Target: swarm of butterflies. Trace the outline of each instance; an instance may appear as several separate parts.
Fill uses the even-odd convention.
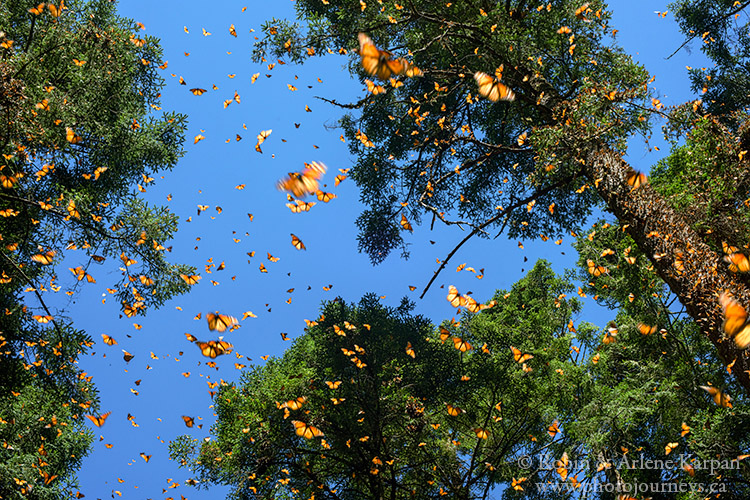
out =
[[[314,195],[325,204],[337,195],[320,190],[320,183],[328,168],[323,162],[312,161],[301,172],[292,172],[277,182],[277,189],[287,193],[287,205],[293,213],[308,212],[315,202],[303,201],[307,196]],[[424,72],[408,60],[394,57],[391,52],[377,48],[371,38],[363,32],[358,34],[361,67],[367,74],[384,81],[401,76],[411,78],[423,76]],[[750,326],[747,309],[727,293],[722,293],[719,298],[724,318],[722,329],[742,350],[750,346]],[[473,74],[480,96],[492,102],[515,101],[515,94],[511,88],[502,82],[503,66],[499,65],[492,75],[479,71]],[[186,338],[198,347],[203,356],[213,359],[232,352],[233,345],[221,337],[203,342],[187,333]],[[450,285],[447,299],[453,307],[475,313],[494,306],[495,302],[480,304],[468,294],[460,294],[455,286]],[[217,312],[206,314],[209,331],[221,333],[231,331],[239,326],[238,318]],[[736,248],[725,246],[725,260],[732,272],[750,273],[750,260]],[[306,439],[320,438],[325,435],[319,428],[299,420],[291,420],[296,435]],[[644,186],[649,181],[644,173],[629,168],[625,173],[625,181],[632,191]],[[718,406],[732,408],[731,397],[714,386],[701,386]],[[446,329],[441,328],[441,341],[452,340],[455,348],[462,354],[473,349],[472,345],[462,337],[454,336]],[[527,373],[533,371],[529,363],[535,356],[510,345],[513,360]],[[308,398],[301,396],[283,403],[276,403],[283,412],[285,419],[304,406]],[[610,274],[608,269],[587,259],[588,272],[596,278]],[[617,341],[618,328],[613,324],[605,332],[602,343],[608,345]],[[32,260],[41,264],[50,264],[55,256],[54,250],[33,256]],[[96,427],[101,427],[112,412],[108,412],[96,417],[90,415],[86,416]],[[262,154],[261,145],[273,131],[264,130],[257,137],[256,151]],[[656,333],[657,327],[639,323],[638,329],[643,336]],[[297,250],[305,250],[305,244],[295,235],[291,233],[291,243]],[[448,414],[455,417],[466,411],[446,403]],[[474,428],[477,438],[489,439],[489,432],[482,428]],[[527,478],[513,479],[513,490],[523,491],[522,484]],[[366,365],[359,360],[353,351],[345,352],[360,368]],[[549,434],[553,437],[560,432],[557,420],[549,428]],[[375,94],[385,91],[368,80],[368,89]],[[557,470],[559,474],[567,473],[567,454]],[[190,285],[196,284],[201,276],[181,276]],[[415,359],[416,354],[410,342],[406,347],[406,354]],[[342,382],[325,381],[329,388],[336,389]],[[183,416],[186,426],[193,427],[192,417]],[[404,216],[402,222],[403,229],[412,230]],[[362,142],[367,145],[373,144],[360,132]],[[336,180],[336,185],[345,178],[348,168]],[[113,339],[103,336],[109,345],[116,343]],[[123,350],[126,362],[133,356]],[[197,96],[205,90],[191,89]],[[525,141],[525,134],[518,141],[521,146]],[[486,343],[481,350],[488,352]],[[333,400],[335,405],[344,400]],[[68,137],[72,143],[75,138]]]

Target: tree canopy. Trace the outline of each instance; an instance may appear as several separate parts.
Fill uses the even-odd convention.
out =
[[[187,435],[171,443],[172,456],[195,472],[198,483],[208,487],[213,483],[232,485],[235,498],[394,498],[496,498],[501,490],[505,498],[569,498],[573,491],[586,491],[594,498],[607,498],[607,484],[623,494],[634,484],[710,484],[729,499],[746,496],[746,468],[739,463],[750,438],[745,398],[732,399],[732,408],[717,405],[700,385],[738,388],[696,326],[679,310],[670,310],[665,285],[649,270],[643,255],[633,250],[634,265],[621,261],[626,278],[601,276],[578,293],[597,293],[597,300],[619,308],[615,320],[601,330],[585,322],[574,324],[580,305],[569,280],[555,275],[543,260],[510,289],[495,293],[496,306],[433,326],[423,318],[410,316],[408,302],[396,310],[383,307],[375,296],[367,296],[354,306],[337,299],[322,306],[321,315],[284,355],[246,373],[239,384],[221,387],[216,399],[218,422],[211,430],[216,439],[199,444]],[[588,275],[587,254],[634,244],[617,228],[600,226],[593,238],[581,237],[582,273]],[[679,454],[672,468],[631,467],[628,461],[667,460]],[[664,329],[643,332],[639,318],[667,317]],[[738,466],[720,471],[702,465],[713,459]],[[631,302],[623,292],[642,289],[647,300]]]
[[[424,318],[411,315],[408,301],[395,310],[381,305],[377,296],[367,295],[356,305],[348,305],[340,299],[324,304],[320,316],[283,356],[245,374],[240,384],[222,387],[216,397],[218,423],[214,429],[217,439],[198,447],[187,435],[172,444],[173,455],[197,471],[199,480],[231,484],[237,498],[263,498],[271,495],[331,498],[436,498],[447,494],[454,498],[487,498],[498,484],[511,481],[517,469],[510,465],[525,453],[541,449],[551,440],[544,430],[552,423],[550,409],[556,400],[562,407],[577,376],[570,354],[571,338],[568,324],[580,303],[557,298],[571,286],[553,274],[547,264],[541,263],[503,299],[500,291],[494,299],[500,304],[473,319],[469,314],[435,328]],[[550,378],[558,379],[560,384],[548,384]],[[558,378],[556,370],[569,378]]]
[[[286,57],[296,62],[327,51],[358,51],[357,33],[367,33],[377,47],[405,57],[399,64],[420,68],[406,77],[369,85],[367,96],[343,107],[353,110],[341,120],[357,160],[352,176],[361,188],[361,199],[368,207],[359,218],[360,246],[376,264],[403,243],[402,232],[411,228],[410,220],[455,225],[471,229],[456,249],[472,237],[504,233],[511,237],[549,239],[580,228],[592,211],[604,208],[616,218],[712,342],[726,364],[737,363],[733,374],[750,392],[750,364],[741,347],[725,340],[718,296],[726,292],[744,304],[750,301],[746,279],[723,258],[742,259],[745,242],[747,147],[742,77],[733,68],[745,64],[746,25],[732,25],[734,15],[746,6],[720,2],[677,2],[680,24],[691,37],[706,25],[701,38],[707,52],[718,66],[693,82],[713,82],[705,104],[699,99],[668,110],[652,93],[649,74],[618,47],[607,9],[603,2],[558,2],[536,5],[525,2],[371,3],[343,0],[324,3],[311,0],[296,3],[302,24],[277,19],[264,24],[265,37],[255,45],[255,58]],[[709,162],[681,162],[677,151],[671,162],[680,164],[685,184],[689,176],[705,180],[690,187],[701,200],[697,213],[651,187],[647,176],[623,160],[627,138],[636,133],[648,135],[654,116],[666,117],[669,133],[678,136],[690,133],[695,146],[707,153],[715,142],[720,154],[711,153]],[[474,80],[509,88],[516,97],[495,102],[483,97]],[[361,66],[366,56],[351,59],[351,71],[365,83],[377,75]],[[455,250],[441,262],[440,272]]]
[[[109,258],[122,264],[120,279],[111,290],[128,316],[138,314],[189,288],[179,275],[192,269],[168,263],[163,245],[176,230],[177,217],[163,207],[150,206],[138,195],[155,180],[149,175],[174,166],[181,155],[186,117],[175,113],[159,113],[159,91],[164,82],[155,72],[162,59],[157,39],[142,35],[137,22],[117,16],[114,3],[103,0],[42,4],[13,0],[0,4],[0,148],[0,308],[0,389],[0,498],[59,498],[71,494],[76,483],[74,474],[94,437],[84,426],[84,414],[102,423],[108,414],[98,416],[98,396],[90,377],[75,365],[93,343],[91,337],[74,326],[64,312],[53,309],[49,296],[62,290],[72,297],[84,283],[96,283],[94,268]],[[63,271],[59,265],[63,259],[75,266]]]

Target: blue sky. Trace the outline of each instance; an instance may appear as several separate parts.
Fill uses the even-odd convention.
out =
[[[289,345],[280,338],[281,331],[294,338],[303,332],[305,318],[317,318],[320,302],[339,296],[353,302],[369,291],[385,296],[383,302],[396,306],[404,295],[418,302],[416,311],[438,322],[455,314],[439,286],[453,284],[484,302],[497,288],[508,288],[539,258],[549,259],[558,273],[573,265],[576,256],[568,237],[561,247],[549,242],[524,242],[525,250],[504,238],[471,241],[457,254],[422,301],[417,296],[443,258],[464,235],[457,229],[418,227],[407,238],[412,259],[405,261],[394,254],[378,267],[372,267],[366,256],[357,252],[355,219],[361,210],[358,191],[350,178],[333,188],[333,177],[353,162],[335,126],[341,111],[313,96],[322,96],[344,102],[363,94],[360,84],[349,77],[344,56],[330,56],[310,61],[303,66],[278,65],[272,70],[250,62],[251,43],[263,20],[294,16],[292,1],[247,2],[247,11],[241,13],[242,3],[128,0],[119,4],[120,13],[144,24],[147,34],[160,38],[168,64],[162,108],[189,114],[187,153],[173,172],[159,173],[145,195],[148,202],[168,205],[181,219],[171,259],[196,266],[204,279],[190,292],[141,318],[119,318],[118,305],[101,294],[117,279],[115,267],[90,270],[98,284],[85,286],[65,312],[97,341],[93,354],[82,359],[79,366],[93,376],[100,391],[102,409],[113,413],[102,428],[94,428],[98,440],[79,474],[81,492],[88,498],[140,498],[220,498],[226,489],[198,490],[183,484],[189,474],[168,459],[168,441],[187,432],[203,440],[214,420],[208,383],[237,380],[241,372],[233,364],[262,363],[261,355],[279,355]],[[682,52],[665,60],[682,42],[671,15],[661,19],[654,11],[667,9],[662,2],[619,1],[611,3],[619,43],[657,77],[654,86],[667,106],[691,99],[685,65],[700,66],[701,54]],[[328,204],[318,203],[309,213],[293,214],[285,207],[285,195],[275,189],[276,180],[314,160],[328,164],[327,189],[339,196]],[[186,340],[185,332],[204,340],[216,338],[195,315],[217,310],[240,318],[249,310],[259,317],[241,320],[242,328],[225,335],[241,358],[233,353],[216,359],[218,370],[208,367],[197,348]],[[650,152],[641,139],[632,140],[628,158],[635,168],[646,170],[667,152],[657,127],[652,142],[663,150]],[[602,325],[614,315],[595,307],[588,298],[585,314],[579,318]],[[482,281],[467,272],[455,273],[456,266],[463,263],[486,271]],[[258,132],[273,129],[260,154],[253,150]],[[300,252],[291,246],[290,232],[302,239],[308,250]],[[225,261],[226,270],[204,272],[210,258],[216,266]],[[180,416],[195,417],[196,427],[187,430]],[[113,336],[119,345],[105,346],[100,334]],[[224,101],[233,98],[236,90],[242,101],[224,108]],[[188,88],[210,89],[203,96],[193,96]],[[136,356],[128,364],[123,360],[122,348]],[[238,37],[229,36],[229,25],[234,24]],[[193,137],[200,133],[206,138],[193,145]],[[262,74],[254,84],[249,83],[254,72]],[[198,205],[210,206],[198,217]],[[280,260],[271,263],[267,252]],[[139,454],[152,455],[147,463]],[[258,271],[262,262],[269,272]],[[299,89],[291,93],[288,83]]]

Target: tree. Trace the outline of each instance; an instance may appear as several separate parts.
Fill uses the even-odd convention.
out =
[[[741,349],[724,339],[717,296],[726,290],[744,304],[750,304],[750,290],[744,276],[737,275],[722,260],[722,247],[688,213],[678,211],[622,158],[628,135],[647,132],[650,115],[661,112],[662,104],[651,96],[649,75],[613,43],[609,15],[600,2],[563,1],[537,6],[524,2],[449,2],[448,7],[425,1],[368,3],[342,0],[323,3],[311,0],[297,3],[298,13],[307,26],[276,20],[264,24],[265,37],[255,46],[255,58],[288,57],[295,62],[327,51],[354,51],[358,32],[368,33],[378,46],[405,55],[425,76],[401,79],[344,107],[357,111],[341,120],[357,162],[351,171],[369,208],[359,217],[360,246],[377,264],[393,249],[403,245],[402,231],[409,221],[423,218],[472,229],[456,248],[473,236],[488,236],[495,228],[511,237],[551,237],[577,229],[593,209],[605,206],[616,218],[711,341],[725,364],[735,363],[734,376],[750,392],[750,363]],[[711,172],[721,174],[720,181],[744,186],[749,160],[736,126],[726,140],[727,148]],[[497,74],[516,93],[515,101],[491,102],[478,96],[473,76],[478,71]],[[674,125],[684,133],[705,114],[697,100],[673,111]],[[729,204],[738,214],[727,225],[745,219],[744,192],[739,188]],[[363,81],[368,78],[353,57],[351,69]],[[733,122],[747,122],[743,115],[735,115]]]
[[[652,484],[690,484],[694,487],[711,484],[723,498],[747,498],[748,471],[741,459],[750,442],[750,428],[747,424],[748,405],[741,386],[731,375],[732,366],[725,370],[709,340],[685,313],[685,309],[658,276],[647,258],[619,225],[598,221],[589,233],[579,237],[575,246],[579,252],[580,276],[585,284],[578,293],[592,295],[601,304],[618,312],[610,326],[617,335],[607,344],[601,336],[579,331],[577,337],[589,355],[584,369],[589,377],[573,419],[561,420],[566,440],[572,443],[578,459],[611,464],[603,473],[613,485]],[[733,397],[731,407],[719,407],[701,386],[712,386]],[[674,468],[630,468],[626,464],[641,460],[674,460]],[[722,461],[721,471],[711,470],[703,465],[714,459]],[[657,176],[653,179],[656,188],[662,190],[668,178]],[[677,498],[665,488],[656,498]],[[704,498],[707,493],[694,490],[689,498]]]
[[[109,258],[122,261],[122,278],[112,286],[125,314],[136,315],[189,288],[179,275],[192,272],[188,267],[167,263],[164,245],[176,229],[177,218],[164,207],[150,206],[138,196],[154,180],[150,175],[159,170],[172,168],[182,154],[186,117],[171,112],[156,116],[163,81],[156,73],[162,55],[156,38],[139,35],[139,23],[116,16],[116,4],[105,0],[41,3],[13,0],[0,4],[0,182],[0,305],[4,310],[0,322],[0,497],[54,498],[67,495],[75,483],[74,474],[93,437],[83,424],[83,415],[97,415],[99,403],[91,380],[74,363],[92,344],[92,339],[51,306],[50,293],[63,291],[72,296],[81,284],[97,282],[91,268]],[[77,260],[78,266],[62,273],[56,265],[64,258]]]
[[[703,2],[691,0],[679,0],[670,5],[686,39],[680,49],[700,37],[700,50],[716,64],[711,68],[693,68],[689,70],[691,81],[694,91],[703,93],[703,100],[708,111],[723,118],[729,118],[733,112],[745,109],[750,105],[750,94],[746,91],[750,85],[750,61],[747,56],[750,52],[750,39],[748,35],[747,24],[737,20],[748,6],[748,2],[725,1]]]
[[[552,440],[545,431],[554,419],[549,409],[571,403],[577,370],[570,358],[571,340],[568,324],[579,303],[559,297],[571,286],[552,272],[547,263],[540,263],[508,293],[497,292],[496,305],[475,316],[467,312],[459,321],[446,321],[436,330],[426,319],[410,315],[407,301],[398,310],[381,306],[375,294],[364,297],[358,305],[347,305],[338,299],[323,306],[322,314],[282,357],[246,373],[241,384],[222,387],[215,400],[218,422],[212,430],[217,439],[198,446],[188,435],[171,443],[172,456],[194,470],[201,482],[232,484],[236,498],[309,497],[338,499],[367,498],[493,498],[493,487],[503,483],[524,486],[515,461],[524,454],[539,451]],[[512,348],[529,355],[516,362]]]

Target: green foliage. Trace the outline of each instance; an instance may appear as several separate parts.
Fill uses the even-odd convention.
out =
[[[678,465],[673,470],[620,468],[617,474],[612,470],[603,472],[613,483],[654,482],[715,483],[730,498],[745,498],[748,494],[746,483],[748,469],[740,462],[732,469],[712,472],[699,465],[706,460],[735,460],[750,447],[750,428],[747,424],[748,406],[741,387],[727,371],[712,345],[656,275],[645,257],[619,226],[598,222],[591,233],[578,239],[576,246],[580,254],[581,275],[586,283],[581,292],[593,295],[600,304],[619,311],[610,326],[617,330],[616,342],[604,345],[601,336],[577,332],[582,347],[591,353],[586,369],[589,379],[583,404],[577,412],[577,419],[565,426],[565,431],[580,448],[583,456],[593,457],[594,461],[620,464],[624,460],[674,460]],[[734,397],[732,409],[717,407],[700,385],[713,385]],[[606,267],[608,272],[596,277],[589,274],[587,260]],[[641,324],[655,327],[654,333],[645,335],[638,329]],[[665,451],[667,443],[677,443],[678,447],[668,457]],[[703,498],[704,494],[696,494],[677,498]],[[693,470],[682,469],[682,464],[693,465]],[[683,423],[690,428],[683,435]]]
[[[312,1],[296,2],[301,24],[275,19],[263,25],[264,36],[254,47],[254,59],[285,57],[297,63],[314,54],[355,52],[358,31],[368,33],[379,47],[405,56],[425,73],[419,78],[398,78],[400,87],[383,81],[385,91],[344,107],[357,110],[340,121],[351,150],[358,158],[351,175],[362,189],[362,200],[368,207],[359,220],[361,249],[377,264],[394,248],[404,247],[399,225],[402,215],[418,223],[423,217],[481,227],[480,236],[487,236],[492,228],[507,230],[510,237],[555,236],[576,228],[599,200],[591,189],[577,192],[584,182],[577,156],[578,145],[588,137],[622,150],[628,134],[645,130],[647,120],[642,106],[648,96],[646,72],[610,41],[609,14],[599,2],[588,2],[589,8],[575,14],[581,2],[561,1],[548,9],[521,2],[477,3],[464,1],[451,2],[449,7],[423,0],[400,7],[396,1],[369,5],[352,0]],[[517,93],[516,101],[494,103],[479,97],[473,75],[477,71],[492,74],[502,66],[503,80]],[[356,56],[350,60],[350,70],[362,81],[375,78],[364,73]],[[526,204],[532,200],[545,207],[555,202],[555,211],[526,211]],[[540,91],[561,104],[553,109],[536,102]],[[522,143],[517,139],[526,132],[528,138]]]
[[[75,474],[94,437],[84,424],[84,415],[99,412],[98,399],[90,379],[76,367],[77,360],[92,344],[92,339],[51,308],[50,294],[62,291],[74,294],[81,283],[94,282],[94,263],[115,259],[123,265],[116,296],[127,315],[140,313],[189,288],[178,274],[192,272],[191,268],[168,263],[163,244],[177,231],[177,217],[163,207],[149,206],[137,195],[154,180],[149,175],[174,167],[182,152],[186,119],[182,114],[159,112],[159,93],[164,83],[155,67],[161,63],[161,51],[156,38],[139,35],[140,28],[134,21],[116,16],[116,4],[106,0],[68,1],[60,13],[52,11],[63,4],[43,4],[41,12],[33,12],[39,2],[8,0],[0,5],[0,174],[0,375],[0,498],[68,498],[75,486]],[[57,265],[65,258],[79,267],[63,273]]]
[[[688,0],[679,0],[670,4],[669,9],[673,11],[687,42],[694,41],[700,46],[700,50],[715,64],[710,68],[693,68],[689,70],[693,91],[703,93],[703,102],[709,113],[728,118],[730,123],[738,124],[730,119],[733,111],[746,110],[750,103],[750,36],[747,22],[743,21],[742,10],[747,7],[747,2],[737,2],[733,0],[716,0],[710,1]]]
[[[560,296],[571,291],[570,284],[553,274],[547,263],[540,263],[507,294],[500,292],[494,297],[497,305],[476,315],[465,314],[460,321],[447,321],[437,330],[423,318],[410,315],[408,302],[396,310],[382,306],[374,295],[365,296],[356,307],[337,300],[324,305],[320,319],[296,340],[284,356],[245,373],[239,386],[224,386],[216,397],[217,423],[212,430],[216,439],[199,446],[185,435],[171,444],[172,456],[195,471],[202,482],[232,484],[235,498],[264,498],[270,495],[333,498],[438,498],[442,492],[453,498],[491,498],[493,488],[523,474],[514,462],[524,454],[539,451],[551,441],[545,430],[552,421],[554,409],[570,404],[581,373],[570,360],[571,337],[567,326],[580,304]],[[311,425],[325,434],[308,440],[295,434],[294,420]],[[533,355],[532,359],[516,363],[510,346]],[[474,347],[461,352],[457,346],[466,341]]]
[[[707,116],[694,120],[684,146],[675,147],[670,155],[655,166],[651,174],[651,183],[669,202],[672,207],[718,252],[722,252],[722,242],[738,247],[744,246],[750,236],[750,210],[746,196],[750,188],[750,172],[747,161],[740,161],[744,155],[740,152],[749,148],[750,142],[743,141],[744,128],[736,132],[719,122],[716,117]],[[734,121],[749,123],[747,114],[734,113]]]

